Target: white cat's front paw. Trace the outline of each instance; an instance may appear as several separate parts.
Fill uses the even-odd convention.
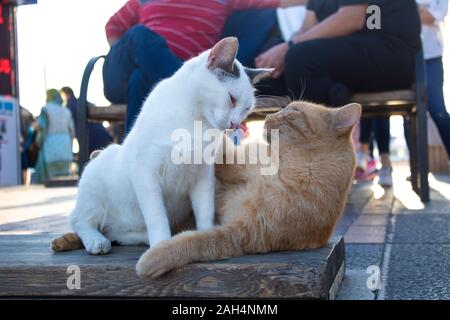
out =
[[[104,238],[92,238],[94,239],[90,239],[84,243],[87,253],[93,255],[101,255],[109,253],[111,249],[111,243],[108,239]]]
[[[154,230],[154,231],[149,233],[148,235],[149,243],[150,247],[154,247],[161,242],[171,239],[171,237],[170,228],[168,231]]]

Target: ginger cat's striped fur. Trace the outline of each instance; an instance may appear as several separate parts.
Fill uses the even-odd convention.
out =
[[[287,108],[266,118],[265,125],[267,129],[279,129],[280,153],[278,174],[271,176],[261,175],[258,165],[216,165],[216,228],[204,231],[185,231],[147,250],[138,261],[136,268],[138,275],[155,278],[173,269],[195,261],[206,261],[250,254],[284,250],[298,250],[321,247],[329,241],[336,223],[343,211],[353,176],[355,163],[354,148],[351,138],[352,129],[360,117],[361,105],[353,104],[337,109],[331,109],[305,102],[293,102]],[[70,234],[55,240],[53,246],[59,249],[76,249],[76,235]]]

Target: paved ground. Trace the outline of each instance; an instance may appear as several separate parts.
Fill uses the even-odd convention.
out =
[[[344,236],[346,244],[346,275],[338,295],[338,299],[450,299],[450,176],[431,176],[431,203],[424,206],[412,191],[410,185],[406,180],[407,170],[399,166],[395,171],[394,188],[385,190],[375,184],[369,183],[354,185],[351,192],[346,210],[336,229],[335,234]],[[22,234],[56,232],[68,231],[67,215],[74,206],[76,188],[56,188],[46,189],[39,187],[0,189],[0,234]],[[371,287],[380,289],[371,291],[368,287],[368,280]],[[379,277],[380,282],[373,281]]]
[[[397,168],[394,178],[394,188],[385,190],[373,184],[360,185],[358,191],[362,203],[368,191],[373,191],[370,199],[364,204],[347,210],[335,233],[343,234],[346,242],[346,275],[337,299],[450,299],[450,175],[430,176],[432,202],[424,206],[406,181],[407,169]],[[380,270],[380,279],[379,290],[369,291],[367,282],[376,278],[373,270]],[[370,287],[376,287],[373,282],[369,282]],[[355,195],[351,194],[350,202]]]

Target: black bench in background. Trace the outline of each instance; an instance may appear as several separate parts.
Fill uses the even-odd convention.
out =
[[[363,106],[363,118],[370,118],[384,116],[399,115],[404,116],[408,123],[408,143],[410,154],[411,182],[414,190],[420,197],[423,202],[429,202],[428,163],[427,114],[427,95],[425,63],[423,57],[423,52],[418,52],[416,60],[416,80],[414,86],[409,90],[392,91],[373,93],[357,93],[352,97],[352,101],[359,103]],[[99,56],[91,59],[87,65],[83,75],[80,92],[78,117],[76,121],[80,139],[79,143],[80,147],[79,160],[80,175],[89,158],[88,149],[89,144],[87,126],[89,121],[107,121],[123,124],[126,112],[126,105],[111,105],[107,107],[99,107],[89,103],[87,99],[89,80],[96,63],[105,56]],[[262,119],[268,114],[279,111],[289,103],[289,99],[280,97],[258,99],[254,111],[249,117]]]

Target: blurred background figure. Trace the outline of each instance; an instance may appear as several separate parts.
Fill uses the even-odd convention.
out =
[[[356,92],[376,92],[394,90],[409,89],[414,82],[415,58],[420,46],[420,22],[415,0],[379,1],[357,0],[308,0],[305,17],[302,27],[287,40],[271,48],[256,58],[255,62],[257,67],[268,67],[275,68],[274,79],[263,81],[257,86],[261,94],[279,94],[285,86],[285,93],[296,99],[304,99],[336,107],[344,105],[350,102],[352,94]],[[365,174],[371,164],[374,167],[370,154],[370,145],[373,129],[377,128],[375,136],[381,157],[382,167],[379,173],[379,184],[388,187],[392,185],[392,169],[389,154],[389,117],[373,120],[365,120],[361,123],[360,148],[358,155],[358,163],[359,171]],[[375,5],[379,10],[370,17],[378,20],[380,25],[376,27],[370,25],[367,13],[370,5]]]
[[[63,107],[63,100],[57,89],[51,89],[46,91],[46,104],[42,109],[37,121],[37,142],[40,147],[40,149],[35,169],[34,182],[40,184],[44,183],[53,178],[59,176],[68,176],[70,173],[70,167],[73,161],[72,148],[72,141],[75,133],[73,120],[70,112],[67,108]]]
[[[64,102],[64,105],[70,110],[72,117],[73,121],[75,122],[77,118],[76,109],[77,111],[77,99],[72,88],[66,86],[61,89],[60,92]]]
[[[89,154],[96,150],[100,150],[105,148],[113,142],[113,138],[106,128],[104,127],[102,123],[88,123],[89,137]],[[64,101],[64,105],[70,110],[72,117],[76,124],[77,118],[77,109],[78,101],[71,87],[63,87],[60,91]],[[77,141],[79,136],[76,133]]]
[[[422,40],[426,62],[427,76],[429,111],[438,129],[448,154],[450,157],[450,118],[445,105],[443,88],[444,74],[442,58],[444,46],[443,29],[443,22],[448,12],[448,0],[417,0],[422,26]]]
[[[32,113],[24,107],[20,106],[20,147],[21,157],[22,179],[23,184],[28,185],[30,184],[30,180],[29,169],[34,168],[39,152],[39,148],[36,142],[37,131],[36,130],[37,126]]]
[[[104,92],[107,99],[114,103],[127,103],[126,132],[130,131],[145,99],[152,87],[161,80],[171,76],[187,60],[212,47],[220,38],[222,30],[227,20],[234,11],[250,9],[276,8],[280,6],[289,6],[305,2],[307,0],[225,0],[221,1],[185,0],[150,1],[146,0],[128,0],[118,12],[111,17],[105,28],[108,42],[111,47],[103,66]],[[259,29],[271,29],[270,22],[259,25]]]
[[[360,145],[357,154],[357,159],[356,178],[363,180],[373,178],[375,173],[379,174],[378,184],[384,187],[391,187],[393,183],[392,178],[392,170],[393,172],[390,156],[390,121],[389,117],[379,117],[381,118],[369,119],[362,119],[360,123]],[[373,154],[374,142],[376,142],[377,147],[381,164],[380,170],[377,170],[377,164]]]

